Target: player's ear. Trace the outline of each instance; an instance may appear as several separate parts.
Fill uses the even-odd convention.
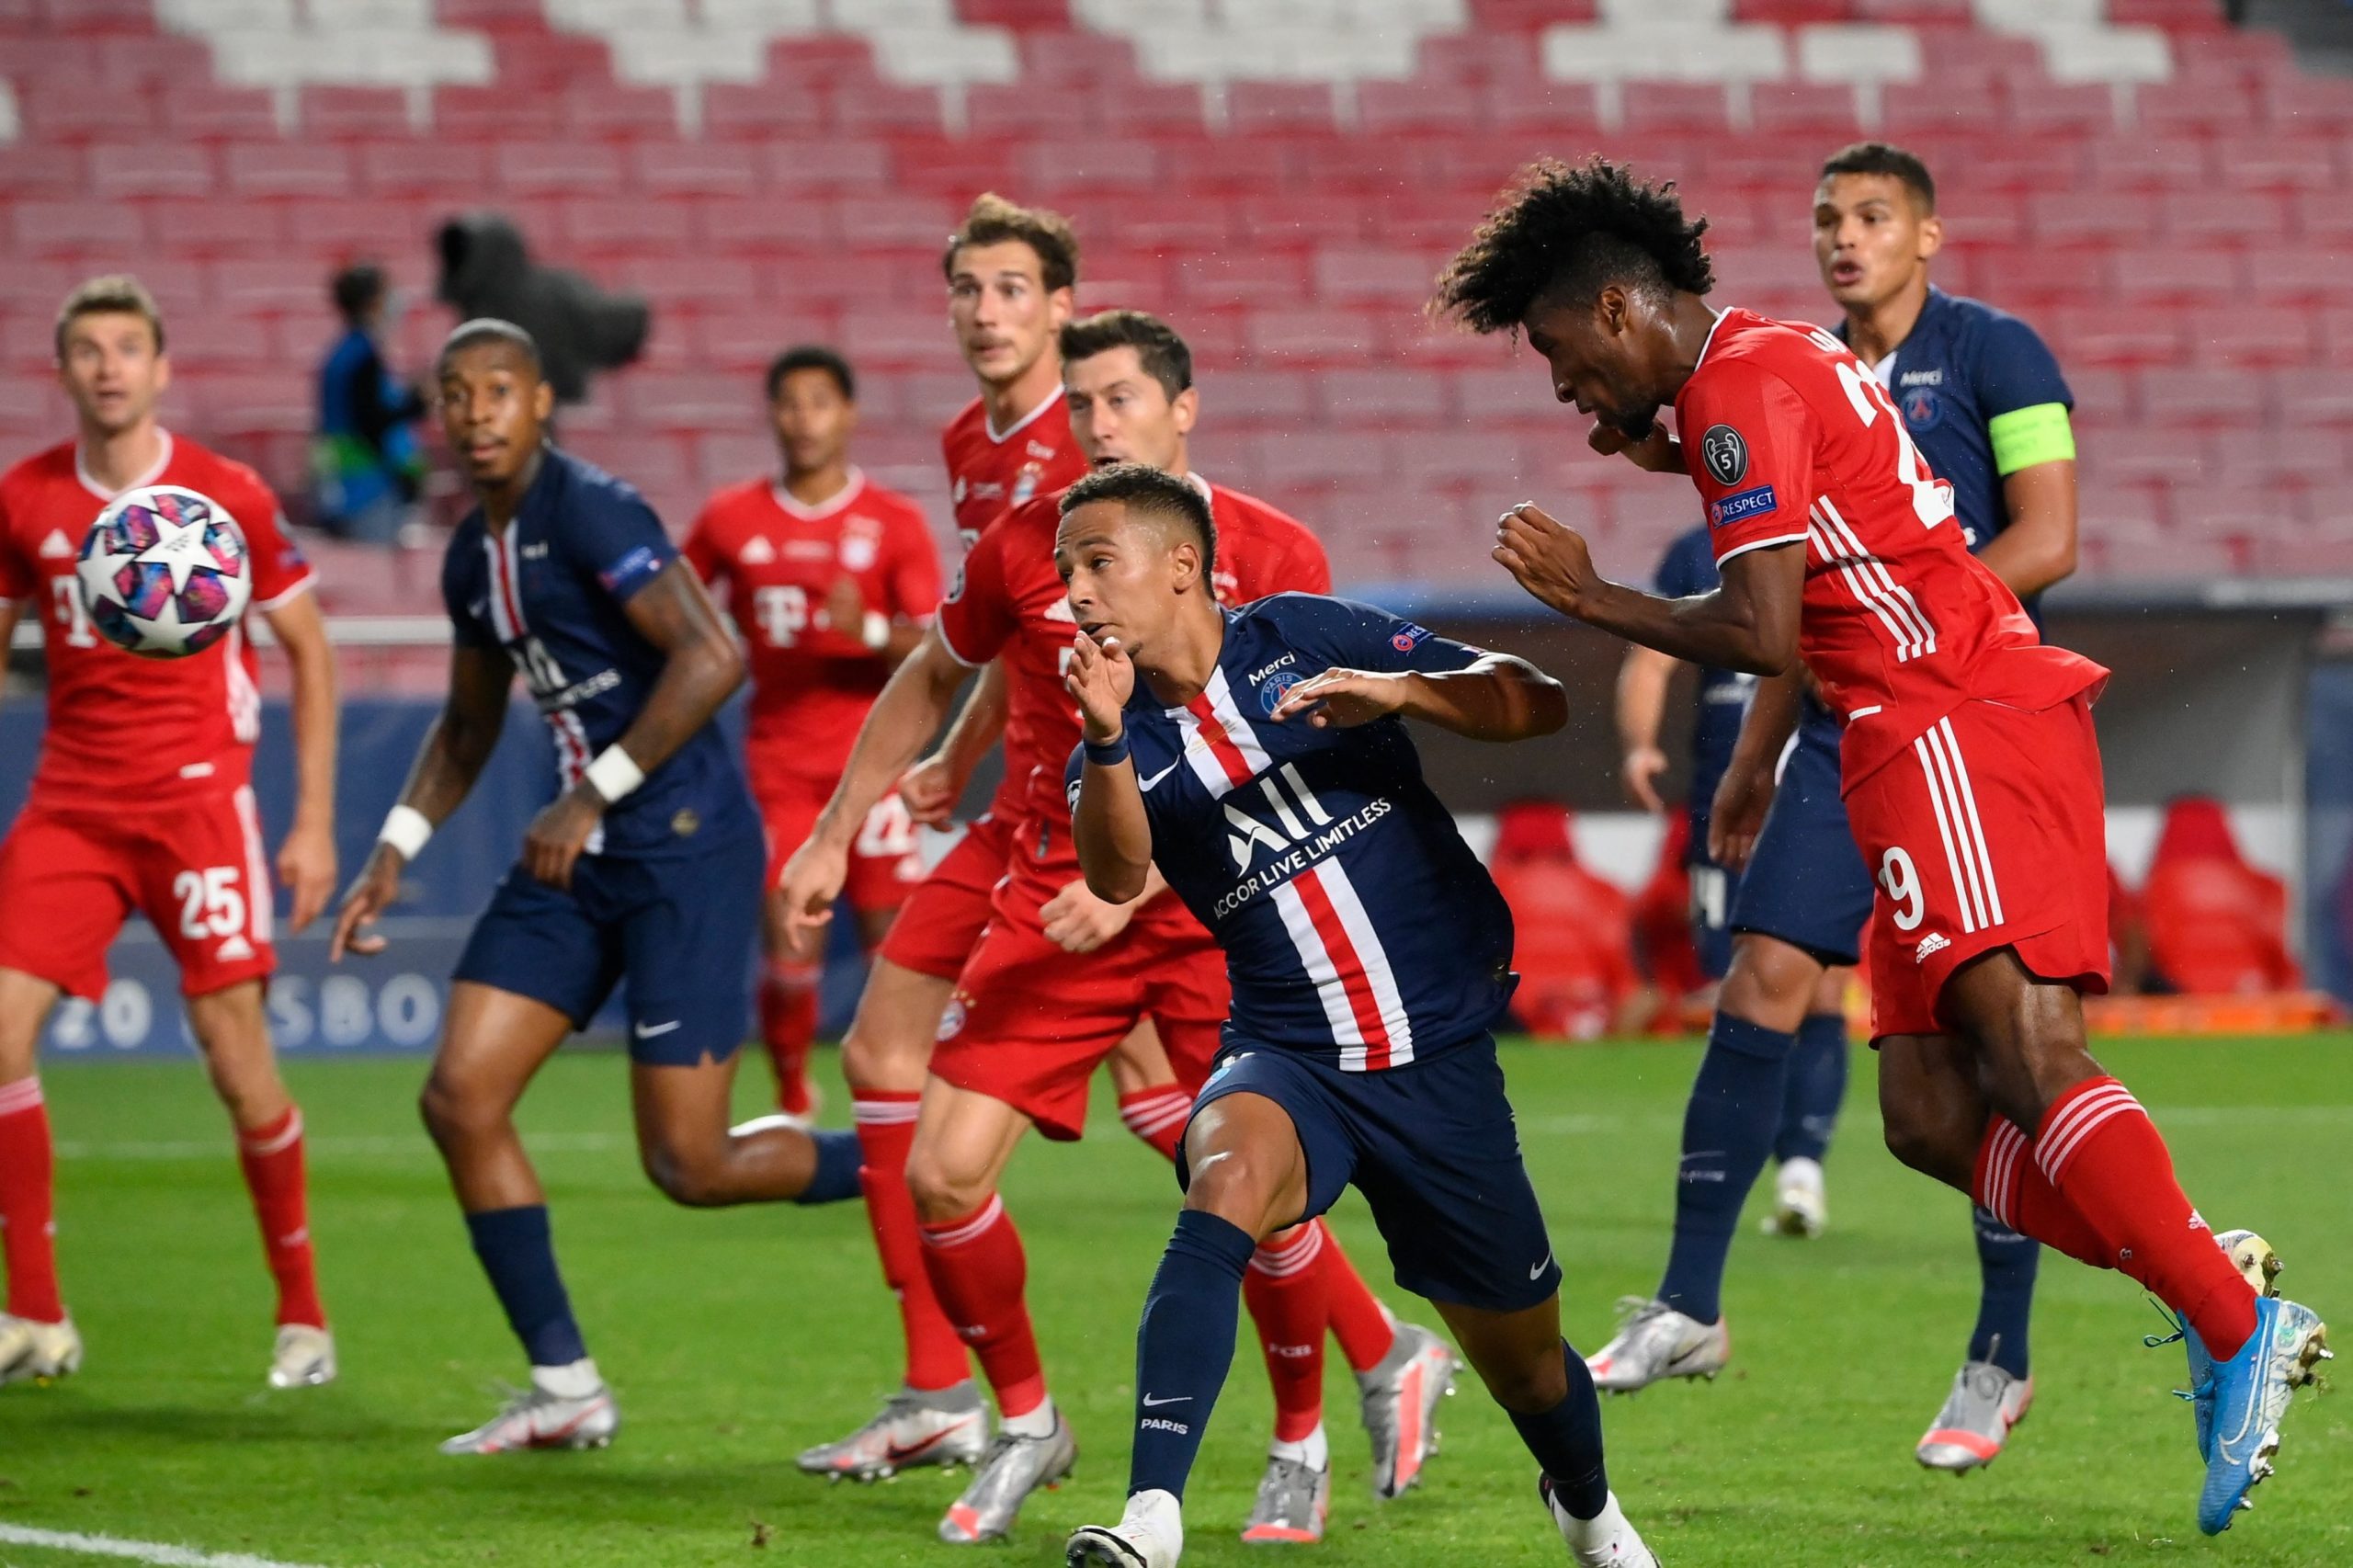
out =
[[[555,396],[551,384],[543,378],[535,383],[533,394],[534,420],[543,425],[551,417],[555,404]]]
[[[1940,251],[1944,235],[1940,217],[1932,211],[1921,221],[1919,227],[1918,257],[1925,262]]]
[[[1050,327],[1056,331],[1072,320],[1074,314],[1074,290],[1065,287],[1051,291],[1049,296],[1049,312],[1048,321]]]
[[[1188,435],[1197,421],[1199,403],[1198,388],[1188,386],[1172,400],[1172,415],[1176,429],[1179,435]]]
[[[159,350],[155,359],[155,387],[159,393],[168,389],[172,377],[172,362],[168,355]]]

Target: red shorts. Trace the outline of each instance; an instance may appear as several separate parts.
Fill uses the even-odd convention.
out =
[[[941,1019],[930,1071],[950,1085],[1005,1102],[1028,1116],[1047,1138],[1068,1141],[1082,1135],[1094,1070],[1142,1019],[1153,1020],[1180,1085],[1193,1092],[1207,1079],[1231,1002],[1224,956],[1204,932],[1171,940],[1166,922],[1142,918],[1100,949],[1072,954],[1046,937],[1029,900],[1001,900],[994,918],[958,979],[957,988]]]
[[[178,963],[185,995],[200,996],[273,972],[272,905],[274,892],[252,790],[239,790],[157,804],[122,814],[68,812],[28,807],[0,844],[0,964],[50,981],[74,995],[98,1000],[107,987],[107,949],[132,909],[144,913]]]
[[[958,977],[989,920],[994,890],[1006,874],[1014,836],[1012,826],[991,813],[973,821],[962,837],[908,894],[881,947],[880,956],[906,969],[946,981]]]
[[[1855,785],[1846,798],[1854,835],[1878,883],[1869,940],[1874,1036],[1947,1032],[1938,999],[1957,967],[1989,951],[2010,947],[2031,974],[2086,992],[2106,992],[2110,970],[2102,764],[2086,695],[2047,709],[2029,711],[1987,701],[1965,702],[1902,753]]]
[[[887,795],[870,811],[852,846],[844,894],[859,914],[896,909],[908,896],[923,875],[915,824],[896,792]],[[756,780],[754,792],[765,826],[768,849],[767,887],[777,887],[786,860],[808,837],[832,790],[820,780]]]

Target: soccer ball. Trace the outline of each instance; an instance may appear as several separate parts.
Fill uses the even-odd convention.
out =
[[[163,485],[130,491],[108,505],[94,523],[80,550],[76,578],[88,619],[109,642],[136,655],[176,659],[199,653],[220,641],[243,616],[251,596],[248,548],[241,528],[226,510],[205,495],[185,488]]]

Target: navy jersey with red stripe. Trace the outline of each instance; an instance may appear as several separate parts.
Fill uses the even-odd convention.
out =
[[[1154,860],[1176,894],[1225,951],[1233,992],[1227,1042],[1290,1049],[1329,1060],[1344,1070],[1376,1071],[1427,1058],[1479,1038],[1501,1018],[1512,990],[1513,924],[1506,902],[1428,784],[1403,721],[1393,717],[1349,729],[1316,729],[1301,718],[1276,723],[1267,715],[1291,685],[1330,669],[1459,671],[1483,655],[1370,605],[1286,592],[1224,612],[1224,642],[1211,685],[1188,706],[1164,709],[1141,682],[1125,712],[1130,745],[1152,831]],[[1084,748],[1068,770],[1074,803]]]
[[[478,506],[461,521],[449,543],[442,573],[443,596],[459,646],[504,648],[520,672],[553,740],[560,788],[570,789],[598,753],[620,739],[646,702],[666,655],[631,626],[622,608],[678,555],[654,512],[631,486],[551,446],[513,521],[494,535]],[[633,791],[608,809],[588,851],[640,858],[697,851],[733,834],[756,834],[759,824],[733,755],[714,725],[705,725]]]

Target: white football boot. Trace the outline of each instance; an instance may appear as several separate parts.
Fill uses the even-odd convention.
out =
[[[1620,1328],[1617,1335],[1586,1361],[1597,1387],[1610,1392],[1630,1393],[1669,1378],[1713,1380],[1728,1362],[1731,1344],[1726,1319],[1706,1325],[1654,1299],[1630,1297],[1620,1300]]]
[[[288,1324],[278,1330],[267,1381],[271,1388],[282,1390],[322,1385],[334,1381],[338,1372],[335,1346],[332,1333],[322,1327]]]
[[[1312,1544],[1323,1540],[1329,1510],[1331,1478],[1328,1463],[1320,1468],[1304,1460],[1270,1456],[1240,1540],[1248,1544]]]
[[[537,1386],[517,1392],[491,1421],[473,1430],[449,1438],[438,1446],[441,1453],[452,1455],[487,1455],[534,1449],[584,1449],[608,1447],[619,1426],[618,1410],[609,1390],[600,1385],[583,1397],[566,1397]]]
[[[75,1372],[82,1365],[85,1347],[70,1316],[53,1324],[0,1313],[0,1384],[23,1381],[47,1383]]]
[[[969,1486],[938,1523],[938,1538],[949,1544],[974,1544],[1003,1540],[1016,1522],[1021,1508],[1034,1491],[1055,1487],[1074,1470],[1077,1449],[1069,1425],[1057,1409],[1051,1433],[1034,1437],[1001,1429],[990,1443]]]
[[[1112,1527],[1086,1526],[1069,1536],[1065,1549],[1065,1568],[1176,1568],[1184,1543],[1181,1513],[1176,1500],[1166,1491],[1150,1490],[1130,1497],[1120,1523]]]
[[[1761,1223],[1766,1233],[1809,1240],[1820,1235],[1827,1223],[1826,1187],[1823,1168],[1816,1160],[1801,1157],[1783,1161],[1778,1169],[1775,1207]]]
[[[1659,1568],[1659,1562],[1624,1516],[1614,1493],[1610,1494],[1601,1513],[1589,1520],[1579,1520],[1570,1514],[1555,1494],[1550,1476],[1540,1476],[1540,1494],[1570,1551],[1570,1561],[1580,1568]]]
[[[2025,1418],[2031,1405],[2034,1390],[2032,1378],[2018,1378],[1990,1361],[1969,1361],[1957,1373],[1949,1397],[1915,1449],[1920,1465],[1958,1474],[1990,1464],[2003,1450],[2011,1429]]]
[[[885,1480],[901,1471],[929,1465],[948,1469],[977,1463],[987,1446],[987,1412],[974,1385],[968,1380],[945,1390],[927,1392],[903,1389],[889,1398],[879,1414],[846,1437],[808,1449],[798,1455],[797,1466],[803,1472],[863,1483]]]
[[[1390,1500],[1418,1483],[1425,1464],[1438,1451],[1439,1437],[1434,1419],[1440,1401],[1453,1392],[1461,1363],[1451,1349],[1430,1330],[1402,1321],[1395,1325],[1396,1339],[1389,1354],[1374,1369],[1358,1376],[1362,1420],[1372,1447],[1371,1485],[1376,1500]]]

